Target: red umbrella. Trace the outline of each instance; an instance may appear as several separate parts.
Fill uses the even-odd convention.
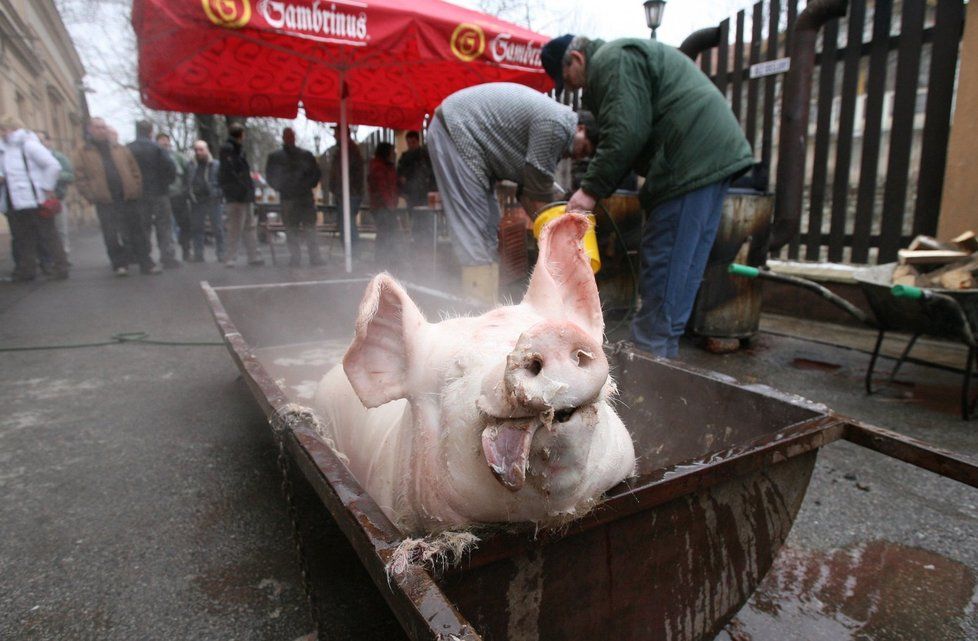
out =
[[[138,38],[139,76],[145,105],[160,110],[294,118],[301,100],[310,118],[326,121],[338,120],[341,80],[348,84],[350,122],[396,128],[416,128],[441,100],[460,88],[486,82],[517,82],[545,91],[553,86],[540,65],[540,48],[548,38],[486,15],[437,0],[169,0],[135,0],[132,20]]]
[[[348,184],[347,122],[397,128],[417,128],[444,98],[458,89],[486,82],[514,81],[546,92],[553,84],[540,65],[540,48],[549,38],[503,21],[438,0],[135,0],[131,17],[138,41],[140,83],[144,103],[151,108],[174,111],[295,118],[300,101],[310,119],[339,122],[344,184]],[[344,201],[344,218],[349,221],[349,203]],[[347,237],[347,269],[351,270]]]

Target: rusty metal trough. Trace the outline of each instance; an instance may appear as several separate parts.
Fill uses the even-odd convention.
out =
[[[615,487],[597,510],[558,532],[513,531],[486,537],[460,566],[436,575],[417,566],[389,579],[384,565],[403,538],[310,425],[300,423],[280,432],[287,451],[343,531],[408,636],[416,640],[629,639],[710,640],[744,604],[764,576],[784,542],[804,497],[819,448],[842,438],[978,488],[978,466],[908,438],[836,415],[824,406],[759,385],[742,385],[727,377],[648,357],[621,344],[606,347],[621,394],[620,414],[633,435],[640,460],[639,476]],[[219,330],[252,393],[274,427],[291,402],[304,403],[310,387],[340,356],[351,335],[357,304],[367,280],[341,280],[238,287],[203,287]],[[436,291],[408,286],[411,295],[430,318],[443,311],[467,311],[464,304]]]

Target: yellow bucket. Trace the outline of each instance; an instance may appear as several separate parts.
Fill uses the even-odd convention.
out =
[[[586,214],[590,226],[583,237],[583,248],[590,261],[593,273],[597,273],[601,269],[601,264],[595,230],[596,221],[594,215]],[[535,219],[533,227],[534,238],[539,239],[543,227],[549,222],[566,213],[566,201],[548,204],[540,210]]]

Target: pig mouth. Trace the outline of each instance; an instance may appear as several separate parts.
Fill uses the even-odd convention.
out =
[[[549,410],[537,416],[513,418],[502,418],[483,415],[483,419],[486,425],[481,434],[482,448],[487,464],[498,482],[511,492],[516,492],[523,488],[525,483],[533,437],[539,429],[543,428],[554,431],[553,423],[567,423],[580,408],[572,407],[558,410]]]

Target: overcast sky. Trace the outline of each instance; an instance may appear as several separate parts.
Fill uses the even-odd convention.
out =
[[[512,0],[456,0],[455,4],[475,9],[503,4],[522,4],[531,6],[530,26],[534,31],[553,36],[570,32],[608,39],[622,37],[649,37],[642,2],[638,0],[546,0],[523,0],[517,3]],[[121,42],[132,37],[125,3],[118,0],[100,0],[95,10],[65,17],[67,25],[87,65],[92,66],[118,60]],[[669,0],[666,5],[663,22],[658,32],[659,40],[676,46],[695,29],[715,25],[741,8],[750,6],[749,0]],[[86,84],[91,90],[88,96],[91,114],[104,116],[119,130],[124,141],[130,139],[136,117],[132,94],[127,95],[118,88],[90,78]],[[325,144],[331,144],[331,137],[324,126],[301,119],[295,123],[301,144],[311,148],[314,134],[321,133]],[[507,13],[505,17],[515,22],[524,23],[522,16]],[[94,56],[102,56],[102,61],[93,60]]]

